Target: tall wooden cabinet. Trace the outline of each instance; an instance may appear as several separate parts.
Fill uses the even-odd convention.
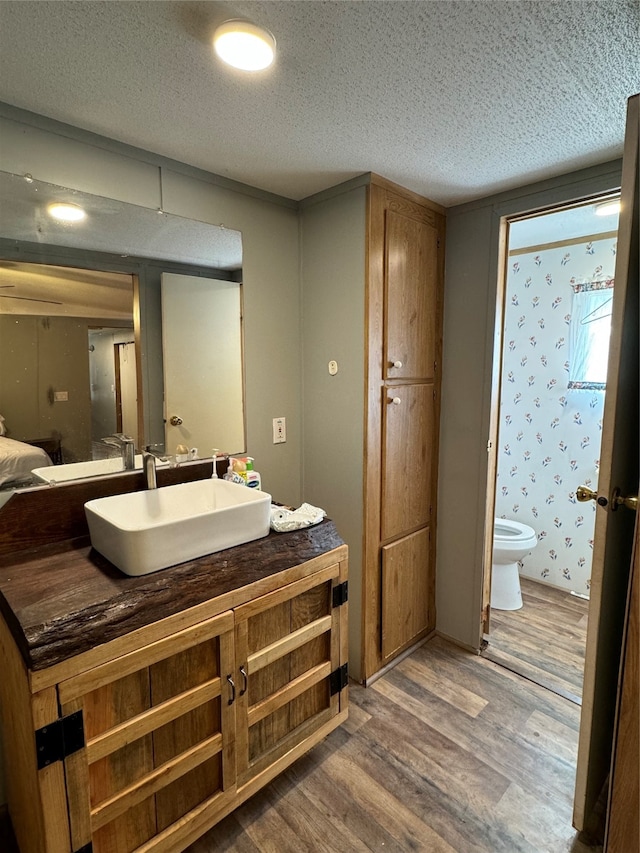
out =
[[[372,175],[368,196],[367,331],[367,380],[364,493],[363,614],[363,674],[365,680],[435,629],[435,536],[444,243],[444,215],[439,206]]]
[[[435,627],[434,563],[444,240],[444,210],[425,199],[370,173],[303,202],[301,215],[304,370],[303,428],[305,452],[303,488],[306,500],[326,509],[350,548],[350,675],[366,682],[403,651],[429,634]]]

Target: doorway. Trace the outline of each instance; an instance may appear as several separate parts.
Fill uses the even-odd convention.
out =
[[[96,327],[88,329],[90,385],[92,458],[97,459],[113,454],[113,448],[103,443],[102,439],[115,433],[124,433],[134,438],[135,446],[139,447],[138,434],[138,400],[135,345],[133,328],[115,327]]]
[[[495,507],[493,517],[530,530],[535,546],[515,556],[523,603],[508,599],[506,609],[491,608],[485,627],[483,655],[580,705],[581,699],[596,504],[579,502],[577,486],[597,487],[617,238],[617,211],[609,205],[618,198],[596,198],[505,220],[506,249],[500,285],[504,309],[496,333],[503,340],[498,396],[496,470],[486,505]],[[504,583],[504,565],[492,572],[493,523],[487,523],[486,555],[487,590],[491,582],[495,604],[506,606],[497,594]]]
[[[118,433],[123,433],[133,438],[136,447],[140,446],[137,427],[138,415],[138,403],[135,341],[133,339],[125,342],[114,343],[115,387],[116,409],[116,429]]]

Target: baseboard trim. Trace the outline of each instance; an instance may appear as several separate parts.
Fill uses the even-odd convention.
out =
[[[455,638],[441,631],[436,630],[434,635],[457,647],[479,656],[481,649],[462,642]]]
[[[399,654],[399,655],[371,676],[367,678],[363,681],[363,685],[367,687],[371,686],[374,682],[387,673],[403,660],[412,654],[435,636],[436,632],[432,632],[421,639],[413,645]]]

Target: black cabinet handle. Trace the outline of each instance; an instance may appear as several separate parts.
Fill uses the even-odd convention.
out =
[[[228,701],[228,705],[232,705],[235,700],[236,689],[234,680],[232,679],[231,675],[227,675],[227,680],[231,687],[231,697]]]

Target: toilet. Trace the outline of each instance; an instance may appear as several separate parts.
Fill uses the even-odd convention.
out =
[[[496,518],[494,526],[493,557],[491,592],[491,607],[500,610],[517,610],[523,607],[518,567],[518,561],[531,552],[537,544],[537,537],[535,531],[527,525],[513,520]]]

